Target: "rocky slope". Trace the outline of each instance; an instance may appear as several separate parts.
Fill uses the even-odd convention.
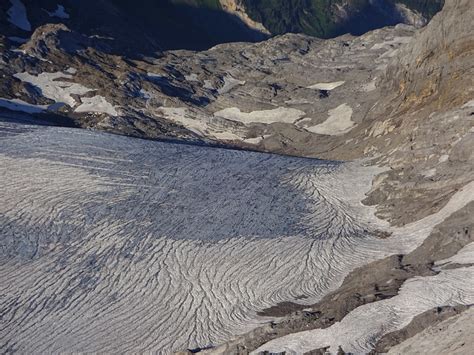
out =
[[[184,259],[198,263],[179,273],[201,297],[209,274],[188,275],[200,261],[216,255],[231,263],[249,257],[259,270],[274,270],[264,262],[300,265],[301,253],[288,260],[279,255],[262,258],[262,250],[275,253],[299,246],[311,260],[300,274],[308,278],[294,283],[293,273],[285,285],[266,274],[249,280],[239,277],[231,297],[218,285],[202,302],[221,306],[199,308],[200,297],[184,302],[189,308],[215,313],[223,332],[214,329],[207,313],[193,323],[186,312],[180,313],[180,322],[200,324],[199,330],[185,327],[178,341],[167,350],[222,345],[207,352],[242,353],[261,351],[316,352],[328,347],[334,353],[341,344],[346,351],[375,350],[404,333],[419,346],[437,317],[428,316],[431,308],[472,303],[473,284],[465,281],[472,279],[474,130],[473,7],[470,0],[450,0],[428,26],[420,30],[404,25],[373,31],[357,38],[347,35],[327,41],[290,33],[258,44],[240,43],[219,45],[203,52],[173,51],[129,57],[117,44],[125,43],[82,32],[70,24],[47,24],[37,28],[25,44],[8,32],[1,36],[0,89],[1,116],[9,122],[2,127],[2,176],[9,182],[2,205],[10,227],[2,235],[32,235],[22,245],[5,245],[2,262],[5,280],[19,279],[24,268],[42,265],[38,272],[59,291],[78,295],[77,310],[84,306],[81,297],[99,294],[97,279],[103,276],[105,291],[114,284],[111,272],[115,257],[131,250],[98,250],[93,235],[110,222],[106,214],[83,215],[92,205],[95,212],[116,182],[133,190],[131,195],[112,194],[118,199],[111,208],[129,228],[116,227],[137,238],[137,261],[148,267],[134,269],[133,255],[119,260],[124,273],[145,282],[153,277],[136,270],[148,270],[155,260],[178,266]],[[310,248],[306,234],[300,244],[281,244],[281,248],[245,244],[217,252],[198,243],[203,258],[157,253],[156,259],[142,259],[140,232],[134,221],[146,220],[149,233],[163,232],[146,216],[163,215],[162,200],[152,201],[149,210],[127,212],[122,202],[134,196],[162,196],[157,192],[147,194],[148,185],[171,193],[177,189],[166,184],[188,175],[196,178],[181,195],[194,196],[194,188],[227,176],[233,186],[244,186],[263,179],[255,167],[264,169],[268,190],[256,188],[249,198],[259,211],[269,197],[277,209],[258,221],[247,215],[249,229],[237,234],[266,234],[258,227],[275,214],[288,217],[290,222],[311,220],[313,215],[297,201],[318,197],[344,221],[335,233],[317,237]],[[10,122],[25,120],[25,112],[29,121],[75,126],[146,138],[158,138],[333,160],[364,160],[362,164],[382,166],[383,172],[361,167],[335,179],[344,182],[337,186],[319,177],[298,176],[295,171],[312,160],[291,160],[252,153],[229,152],[205,148],[182,148],[190,155],[169,153],[164,143],[136,143],[133,139],[66,130],[25,128]],[[31,306],[28,292],[21,299],[5,298],[4,308],[13,323],[4,348],[48,346],[47,341],[28,342],[38,329],[27,325],[35,321],[31,308],[44,320],[49,306],[57,310],[57,318],[68,319],[67,303]],[[79,228],[78,240],[87,241],[85,249],[62,238],[60,231],[52,240],[48,230],[55,223],[16,200],[52,202],[44,208],[59,213],[78,213],[81,225],[57,228]],[[47,255],[50,247],[66,247],[87,273],[76,276],[80,286],[60,287],[76,269],[48,277],[49,262],[62,266],[60,253]],[[196,169],[171,167],[163,173],[147,166],[145,176],[132,176],[131,160],[143,161],[143,148],[160,164],[177,155]],[[131,337],[121,346],[105,340],[88,341],[91,351],[131,349],[140,332],[122,332],[123,325],[114,318],[118,338]],[[282,182],[279,168],[285,169],[306,193],[297,193],[294,200],[281,202],[277,196],[289,196],[270,186]],[[219,221],[230,220],[225,233],[236,228],[243,205],[222,206]],[[55,182],[27,190],[32,162],[42,173],[40,181]],[[92,191],[85,205],[71,203],[71,210],[62,210],[85,186]],[[197,195],[205,211],[217,203],[210,190]],[[62,190],[61,180],[73,177],[82,181],[80,190]],[[370,208],[370,225],[355,212],[362,198]],[[146,341],[150,349],[160,348],[159,327]],[[238,162],[204,176],[195,171],[210,171],[221,160]],[[335,243],[333,237],[344,246],[307,253],[311,247]],[[255,281],[268,279],[267,294],[257,296]],[[37,261],[22,263],[10,258],[20,250]],[[70,333],[54,334],[62,337],[57,349],[68,350]],[[375,244],[352,244],[351,234],[371,239]],[[21,15],[9,16],[17,28],[30,23]],[[58,147],[66,153],[69,140],[79,145],[67,154],[53,153]],[[95,254],[101,260],[99,269],[86,265]],[[282,227],[278,236],[300,232],[298,223],[289,231]],[[101,171],[101,185],[91,181],[91,171]],[[318,264],[321,251],[331,256],[326,266]],[[232,308],[241,293],[251,302]],[[119,235],[104,233],[104,241],[114,244]],[[237,172],[244,163],[252,165],[241,178]],[[123,293],[132,299],[138,298],[124,283]],[[94,158],[83,167],[84,158],[92,154],[87,147],[93,147]],[[355,259],[341,251],[360,250]],[[19,285],[28,290],[31,281],[23,280]],[[13,313],[29,318],[25,325]],[[153,308],[158,306],[151,301],[140,306]],[[74,330],[83,329],[84,324],[74,323]],[[115,299],[110,303],[127,312]],[[37,224],[42,233],[29,232]],[[352,185],[359,195],[350,198]],[[131,152],[121,147],[139,145]],[[224,185],[218,189],[234,196]],[[177,225],[170,215],[168,225]],[[353,234],[354,225],[363,232]],[[4,294],[18,294],[7,288]],[[59,191],[50,201],[51,191]],[[192,205],[184,200],[181,208]],[[363,186],[354,183],[365,178]],[[449,322],[445,332],[452,334]],[[271,318],[274,322],[258,326]],[[235,312],[225,315],[230,306]],[[147,295],[147,301],[158,295]]]
[[[15,0],[13,1],[3,1],[0,5],[2,12],[0,23],[1,33],[8,37],[27,38],[37,28],[48,23],[63,23],[73,30],[88,36],[93,36],[96,40],[113,45],[114,52],[130,56],[139,53],[153,53],[164,49],[177,48],[203,49],[224,42],[265,40],[266,34],[245,24],[235,11],[224,11],[219,1],[198,1],[164,0],[159,1],[139,0],[133,2],[125,0],[109,0],[99,1],[87,0],[79,2],[71,0],[59,1],[51,0]],[[10,13],[20,16],[17,25],[11,18]]]

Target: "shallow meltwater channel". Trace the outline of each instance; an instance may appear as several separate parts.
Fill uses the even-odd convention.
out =
[[[388,242],[377,237],[378,232],[388,226],[373,217],[373,209],[360,204],[378,170],[356,164],[287,157],[260,153],[148,141],[76,129],[24,126],[0,122],[0,235],[0,314],[0,348],[2,352],[15,351],[40,353],[61,352],[118,352],[157,351],[162,353],[217,344],[269,320],[256,315],[258,311],[284,301],[315,302],[328,292],[338,287],[347,273],[356,267],[391,253]]]

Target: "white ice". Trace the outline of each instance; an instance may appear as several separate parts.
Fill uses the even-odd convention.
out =
[[[455,255],[450,258],[442,260],[439,261],[435,263],[436,266],[440,266],[443,267],[452,264],[473,264],[474,262],[474,242],[469,244],[464,247]]]
[[[72,79],[72,75],[59,72],[47,73],[49,72],[43,72],[36,76],[28,73],[27,71],[26,72],[14,74],[15,77],[25,82],[27,82],[37,87],[41,90],[43,96],[53,100],[56,102],[62,102],[72,107],[76,105],[76,100],[70,95],[72,94],[83,95],[91,91],[91,89],[84,86],[70,81],[60,80],[61,79]]]
[[[469,108],[474,107],[474,100],[471,100],[467,102],[461,107],[465,108]]]
[[[80,96],[89,93],[94,90],[77,83],[65,80],[73,80],[73,74],[77,72],[75,68],[67,68],[68,73],[56,72],[51,73],[43,72],[36,76],[26,72],[14,74],[14,77],[38,87],[44,97],[54,100],[57,104],[64,103],[71,107],[75,108],[75,112],[97,112],[106,113],[113,116],[118,116],[116,108],[103,97],[98,95],[91,97],[81,97],[81,104],[71,95],[75,94]]]
[[[199,82],[199,78],[198,78],[197,74],[193,73],[194,74],[185,75],[185,79],[188,81],[193,82]]]
[[[305,116],[305,112],[297,109],[291,108],[279,107],[275,109],[248,112],[242,112],[239,108],[233,107],[231,108],[227,108],[214,113],[214,116],[223,118],[234,121],[241,122],[245,124],[258,123],[270,124],[279,122],[291,124]]]
[[[172,107],[161,107],[156,110],[156,114],[161,115],[168,120],[181,125],[190,131],[200,136],[214,138],[220,140],[226,140],[230,141],[237,140],[242,140],[242,136],[232,132],[230,127],[226,128],[212,122],[212,117],[208,117],[203,115],[197,115],[188,111],[188,109],[183,107],[176,108]]]
[[[107,101],[104,97],[97,95],[92,97],[85,97],[81,98],[82,103],[73,111],[78,112],[95,112],[104,113],[108,114],[112,116],[117,116],[118,114],[114,106]]]
[[[341,105],[333,109],[328,111],[329,117],[327,120],[320,124],[313,126],[306,127],[308,126],[303,125],[304,128],[310,132],[325,135],[341,135],[346,133],[350,131],[356,124],[351,120],[353,111],[349,105],[345,104],[341,104]],[[300,124],[306,124],[306,120],[302,120]]]

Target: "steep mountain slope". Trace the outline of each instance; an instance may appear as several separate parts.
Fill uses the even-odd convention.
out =
[[[442,0],[429,1],[421,0],[382,0],[378,1],[366,0],[298,0],[284,1],[204,0],[139,0],[135,1],[123,0],[81,1],[65,0],[59,3],[55,0],[15,0],[3,2],[0,6],[6,16],[0,19],[0,27],[2,34],[20,40],[29,36],[33,30],[47,23],[65,23],[70,29],[89,36],[94,36],[106,44],[115,46],[115,54],[126,53],[129,57],[134,53],[152,53],[159,50],[170,49],[205,49],[224,42],[248,41],[254,42],[266,39],[270,35],[276,35],[291,32],[303,33],[326,38],[349,32],[355,34],[365,33],[369,30],[402,22],[422,26],[442,6]],[[24,25],[15,26],[9,14],[12,11],[24,20]]]
[[[223,42],[254,41],[265,39],[267,35],[248,26],[237,16],[223,10],[218,1],[148,0],[106,0],[98,1],[86,0],[79,2],[72,0],[57,1],[53,0],[2,1],[0,8],[6,17],[0,19],[1,34],[22,38],[29,37],[34,29],[46,23],[63,23],[73,30],[88,36],[94,36],[109,45],[113,45],[116,53],[130,56],[134,53],[151,53],[164,49],[177,48],[204,49]],[[19,8],[28,22],[28,27],[17,26],[9,20],[8,10]],[[60,13],[56,12],[59,7]]]
[[[371,0],[292,0],[288,1],[278,0],[242,0],[245,7],[250,17],[264,25],[272,34],[281,34],[289,32],[304,33],[323,38],[330,38],[344,33],[361,34],[374,29],[399,23],[407,23],[420,26],[426,23],[435,13],[441,9],[444,0],[427,1],[423,0],[379,0],[375,1]]]

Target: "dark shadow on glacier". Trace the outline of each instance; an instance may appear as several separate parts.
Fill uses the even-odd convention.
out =
[[[157,238],[188,239],[211,242],[232,238],[269,238],[302,235],[318,238],[327,238],[324,234],[312,235],[302,220],[311,213],[310,208],[315,200],[287,181],[287,177],[316,170],[321,175],[334,173],[340,163],[251,152],[143,140],[103,133],[54,127],[35,127],[32,133],[22,127],[21,133],[12,135],[1,135],[0,154],[17,159],[41,159],[41,169],[56,169],[71,168],[87,172],[93,181],[107,189],[89,194],[87,186],[74,186],[74,175],[68,183],[68,188],[77,191],[54,202],[61,211],[60,215],[42,225],[22,226],[21,220],[10,224],[3,216],[3,225],[16,233],[1,232],[7,239],[22,233],[29,236],[21,246],[21,254],[33,256],[43,254],[34,244],[46,245],[50,242],[60,242],[68,244],[86,237],[88,231],[98,225],[111,224],[116,221],[130,221],[118,234],[123,235],[132,250],[135,243],[139,243],[143,235],[151,234]],[[18,245],[4,240],[4,252],[13,256]],[[327,203],[324,208],[332,208]],[[5,129],[2,124],[0,132]]]

